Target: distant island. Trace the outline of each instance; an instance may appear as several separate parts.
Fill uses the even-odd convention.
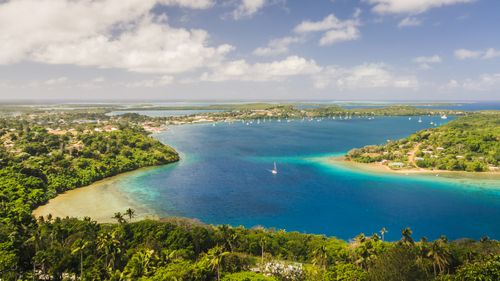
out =
[[[487,111],[459,118],[439,127],[426,129],[413,134],[408,137],[394,141],[389,140],[385,145],[371,145],[349,151],[345,157],[346,160],[361,163],[374,163],[385,166],[392,170],[399,171],[451,171],[484,172],[498,173],[500,161],[500,111]]]

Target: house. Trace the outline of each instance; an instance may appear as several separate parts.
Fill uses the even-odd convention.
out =
[[[400,162],[392,162],[388,164],[389,167],[396,168],[402,168],[406,165],[404,163]]]

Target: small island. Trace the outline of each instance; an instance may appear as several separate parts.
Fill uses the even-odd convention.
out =
[[[423,130],[413,134],[406,138],[394,141],[388,140],[386,144],[380,145],[371,145],[349,151],[344,159],[356,163],[371,164],[386,167],[388,171],[413,172],[444,172],[448,171],[473,172],[485,172],[498,174],[500,170],[499,166],[500,160],[500,111],[488,111],[458,118],[440,127]]]

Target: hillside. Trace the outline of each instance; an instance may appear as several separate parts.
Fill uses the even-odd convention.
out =
[[[459,118],[439,127],[420,131],[406,138],[394,141],[389,141],[383,145],[371,145],[349,151],[345,158],[358,162],[367,163],[381,162],[394,169],[423,168],[456,171],[482,172],[487,171],[498,171],[500,159],[500,111],[490,111]]]

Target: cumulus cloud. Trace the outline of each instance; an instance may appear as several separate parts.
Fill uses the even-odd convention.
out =
[[[456,90],[479,91],[485,91],[500,90],[500,73],[494,73],[490,74],[483,74],[476,78],[468,78],[461,81],[453,79],[443,86],[441,88],[445,90]]]
[[[103,1],[65,0],[19,0],[0,3],[0,42],[0,64],[9,64],[27,60],[51,64],[69,64],[107,68],[119,68],[137,72],[154,73],[176,73],[188,71],[202,67],[218,64],[233,47],[229,45],[209,46],[209,35],[205,30],[174,28],[165,23],[166,16],[155,17],[150,10],[156,5],[174,5],[191,8],[206,8],[213,4],[212,0],[107,0]]]
[[[423,23],[422,22],[420,19],[413,17],[405,17],[405,18],[401,20],[398,24],[398,27],[401,28],[408,27],[419,26]]]
[[[259,63],[251,64],[243,60],[239,60],[227,62],[215,67],[212,71],[203,73],[201,77],[201,81],[212,81],[212,82],[233,80],[234,81],[281,81],[286,79],[291,76],[308,75],[319,73],[322,68],[316,64],[315,60],[308,60],[304,58],[296,56],[290,56],[283,60],[276,61],[265,63]]]
[[[294,28],[294,33],[302,34],[316,32],[324,32],[319,42],[320,46],[330,45],[338,42],[355,40],[360,37],[360,32],[358,27],[361,25],[359,20],[360,10],[356,10],[352,19],[344,20],[340,20],[332,13],[320,21],[304,21]]]
[[[165,86],[172,84],[174,81],[174,76],[165,75],[163,76],[151,79],[147,79],[136,81],[129,82],[125,83],[125,86],[129,88],[153,88]]]
[[[333,66],[328,66],[321,72],[314,76],[314,86],[319,89],[323,89],[331,86],[340,89],[346,90],[365,89],[386,88],[415,89],[418,87],[418,81],[416,77],[411,75],[406,76],[397,74],[391,71],[389,67],[384,64],[377,64],[371,63],[369,64],[364,64],[350,68],[345,68]]]
[[[437,55],[433,55],[428,57],[424,56],[417,57],[413,59],[413,62],[419,65],[420,68],[426,69],[430,69],[432,64],[437,64],[442,62],[442,61],[441,57]]]
[[[241,0],[241,1],[236,8],[231,14],[232,15],[233,19],[238,20],[244,18],[250,18],[266,5],[267,0]]]
[[[431,9],[440,7],[473,2],[474,0],[364,0],[368,3],[374,5],[372,9],[374,13],[383,14],[419,14],[427,11]]]
[[[164,5],[178,6],[181,7],[196,9],[204,9],[212,7],[215,3],[214,0],[160,0],[159,2]]]
[[[270,56],[284,54],[288,52],[289,50],[289,46],[292,44],[297,43],[302,41],[303,40],[299,37],[295,36],[290,36],[286,37],[274,39],[270,41],[269,42],[266,47],[260,47],[254,50],[252,54],[259,56]]]
[[[68,80],[68,78],[66,77],[59,77],[57,78],[49,79],[43,82],[44,85],[51,86],[65,84]]]
[[[494,59],[492,58],[500,57],[500,50],[497,50],[493,48],[488,48],[490,49],[482,50],[477,50],[459,49],[454,52],[455,57],[461,60],[470,59]]]

